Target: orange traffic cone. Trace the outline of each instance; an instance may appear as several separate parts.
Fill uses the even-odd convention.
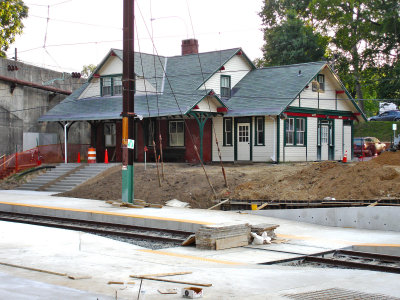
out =
[[[77,162],[77,163],[81,163],[81,160],[80,153],[78,153]]]
[[[346,149],[342,162],[345,163],[347,162],[347,151]]]
[[[104,163],[107,164],[109,163],[108,158],[108,152],[106,148],[105,153],[105,158]]]

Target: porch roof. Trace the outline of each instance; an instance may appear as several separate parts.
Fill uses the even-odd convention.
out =
[[[65,121],[102,120],[121,119],[122,105],[122,96],[98,97],[79,99],[76,98],[81,94],[78,89],[74,94],[64,100],[41,117],[40,116],[39,121]],[[135,113],[146,118],[151,117],[176,116],[181,116],[187,114],[195,104],[199,102],[213,90],[198,90],[191,93],[181,94],[164,93],[163,95],[158,95],[154,94],[145,96],[135,96]],[[84,85],[80,89],[85,89]]]

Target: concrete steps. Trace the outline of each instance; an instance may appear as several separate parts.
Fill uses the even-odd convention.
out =
[[[31,181],[23,185],[18,188],[20,190],[39,190],[58,192],[63,192],[71,190],[77,186],[92,178],[96,176],[107,169],[118,164],[61,164],[54,169],[43,174],[37,177]],[[54,181],[54,184],[49,185],[52,181]],[[65,178],[64,176],[68,173],[68,174]],[[47,187],[44,186],[48,185]]]

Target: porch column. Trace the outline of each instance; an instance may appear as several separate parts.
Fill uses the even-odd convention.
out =
[[[200,158],[203,163],[203,140],[204,128],[205,124],[209,118],[210,117],[212,116],[212,113],[202,112],[195,112],[197,113],[191,112],[192,113],[188,113],[195,118],[199,126],[200,140]]]

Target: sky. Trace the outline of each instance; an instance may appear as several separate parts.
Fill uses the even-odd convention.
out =
[[[14,57],[16,47],[18,51],[18,60],[38,66],[65,72],[80,72],[83,66],[91,64],[98,65],[111,48],[122,49],[123,0],[24,0],[25,4],[29,7],[29,17],[23,21],[25,26],[23,34],[18,36],[7,52],[8,59]],[[251,60],[262,56],[261,48],[263,44],[263,39],[261,19],[257,14],[261,9],[263,0],[251,0],[247,1],[239,0],[135,0],[135,17],[136,21],[135,36],[135,50],[147,53],[153,53],[152,35],[156,51],[160,55],[168,56],[181,55],[181,40],[188,38],[196,38],[199,42],[199,51],[204,52],[241,47]]]

